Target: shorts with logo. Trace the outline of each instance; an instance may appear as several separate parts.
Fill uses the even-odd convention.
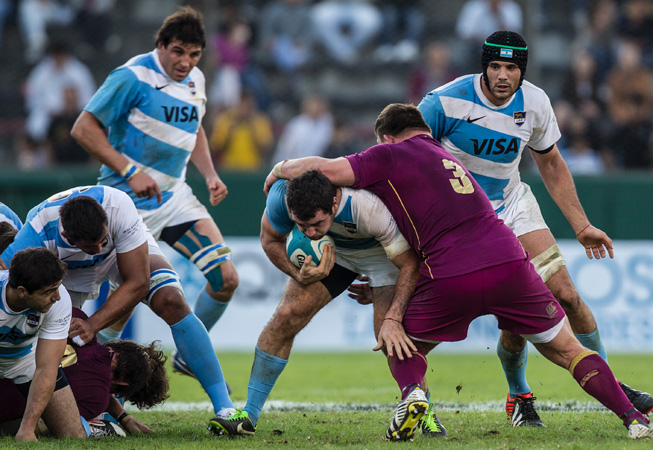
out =
[[[537,201],[530,188],[527,184],[520,182],[511,198],[504,204],[504,208],[498,212],[498,217],[503,220],[505,224],[511,228],[517,237],[519,237],[530,232],[543,229],[549,229],[543,217]]]
[[[110,281],[112,288],[116,288],[123,283],[118,267],[117,260],[117,255],[114,250],[98,265],[88,268],[72,270],[68,270],[64,277],[63,284],[69,292],[73,307],[77,308],[81,308],[85,301],[96,298],[99,294],[102,283],[108,280]],[[148,251],[149,255],[158,255],[163,257],[163,254],[154,238],[150,233],[146,233],[148,246]]]
[[[159,240],[161,233],[165,228],[190,222],[194,222],[203,219],[211,219],[211,216],[204,205],[202,205],[193,193],[191,188],[187,183],[183,182],[175,186],[172,190],[173,194],[170,199],[159,207],[151,210],[138,209],[139,216],[140,215],[155,239]]]
[[[530,263],[525,259],[494,266],[460,276],[433,280],[422,276],[419,280],[413,297],[405,313],[403,323],[407,334],[416,340],[429,342],[452,341],[460,341],[466,338],[470,322],[481,315],[494,314],[498,320],[498,327],[520,335],[539,335],[562,325],[565,313]],[[557,332],[545,340],[537,336],[530,342],[549,342]]]
[[[336,244],[335,251],[337,264],[359,274],[368,276],[370,287],[395,286],[397,281],[399,270],[388,258],[382,246],[378,245],[367,249],[353,249],[340,247]]]

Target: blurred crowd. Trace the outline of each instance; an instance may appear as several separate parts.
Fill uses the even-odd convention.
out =
[[[207,76],[208,109],[205,124],[218,170],[261,171],[280,159],[311,155],[337,156],[363,150],[372,136],[372,123],[360,124],[338,111],[328,93],[315,89],[310,79],[324,67],[353,71],[361,64],[372,64],[380,73],[393,66],[404,93],[392,101],[418,103],[426,93],[464,74],[480,72],[480,50],[483,40],[495,30],[508,29],[522,33],[528,41],[531,34],[525,27],[523,2],[508,0],[468,0],[461,4],[451,36],[443,36],[430,30],[433,8],[425,8],[427,0],[223,0],[215,2],[214,23],[207,27],[208,40],[201,66]],[[653,0],[570,0],[566,48],[569,62],[558,90],[549,93],[563,135],[559,146],[573,174],[594,174],[623,169],[652,169],[653,160]],[[70,126],[111,67],[94,76],[83,60],[75,55],[75,46],[47,35],[51,25],[77,27],[91,46],[101,53],[112,35],[121,32],[110,13],[118,5],[112,0],[0,0],[0,29],[13,17],[22,37],[30,73],[21,89],[24,97],[24,131],[16,137],[16,162],[22,168],[39,168],[62,164],[92,164],[84,151],[69,137]],[[546,46],[546,28],[538,33],[543,42],[529,42],[532,48]]]

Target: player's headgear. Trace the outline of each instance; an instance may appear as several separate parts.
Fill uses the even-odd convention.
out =
[[[520,87],[525,76],[528,58],[528,49],[526,41],[517,32],[507,31],[496,31],[486,39],[482,49],[482,64],[483,76],[485,84],[489,88],[487,73],[487,69],[491,61],[506,61],[514,63],[519,67],[521,74],[519,85]]]

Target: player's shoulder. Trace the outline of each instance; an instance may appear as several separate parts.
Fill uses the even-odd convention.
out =
[[[528,81],[524,80],[522,84],[521,89],[523,93],[525,102],[529,102],[534,101],[538,104],[542,101],[546,101],[546,103],[550,103],[549,97],[543,89]]]
[[[471,90],[473,93],[474,78],[478,76],[478,74],[466,74],[468,75],[463,75],[431,91],[434,95],[441,96],[459,96],[464,95]]]

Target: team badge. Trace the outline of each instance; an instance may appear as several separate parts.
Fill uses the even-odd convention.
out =
[[[556,302],[550,302],[548,306],[547,304],[546,311],[550,318],[554,318],[557,313],[557,307],[555,303]]]
[[[513,119],[515,124],[519,126],[521,126],[525,123],[526,113],[525,111],[519,111],[513,113]]]
[[[194,82],[193,81],[189,81],[188,83],[188,87],[190,88],[192,96],[193,95],[195,95],[197,91],[196,92],[196,87]]]
[[[357,231],[357,227],[355,223],[349,222],[343,222],[343,225],[346,231],[350,233],[356,233]]]
[[[27,318],[26,321],[27,325],[29,325],[31,327],[37,327],[39,324],[39,319],[40,319],[38,315],[31,313],[30,313]]]

